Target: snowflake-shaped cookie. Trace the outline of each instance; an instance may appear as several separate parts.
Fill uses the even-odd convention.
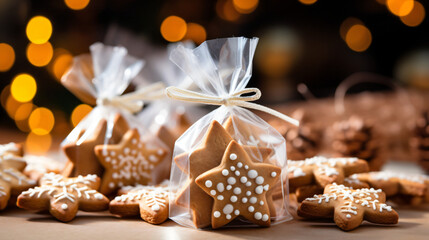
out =
[[[311,218],[334,218],[335,223],[342,229],[347,231],[357,228],[361,223],[364,220],[375,223],[386,224],[396,224],[398,221],[398,214],[389,206],[385,204],[385,195],[380,189],[376,190],[373,188],[366,188],[354,190],[343,185],[338,185],[334,183],[325,187],[324,194],[314,196],[303,201],[298,210],[298,215],[302,217]]]
[[[95,175],[88,175],[84,177],[80,175],[75,178],[66,178],[60,175],[52,173],[44,175],[41,180],[41,186],[33,188],[21,193],[22,194],[18,197],[17,206],[30,210],[49,210],[52,215],[59,220],[65,222],[71,221],[76,215],[78,210],[89,211],[102,211],[108,209],[109,200],[103,195],[95,190],[93,189],[98,189],[99,183],[99,178]]]

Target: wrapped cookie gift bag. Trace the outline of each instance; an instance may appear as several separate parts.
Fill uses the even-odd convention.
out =
[[[285,139],[267,123],[246,108],[256,109],[264,111],[297,125],[297,121],[273,110],[250,102],[259,99],[261,94],[258,89],[245,88],[251,76],[253,55],[258,41],[258,38],[249,39],[240,37],[206,41],[198,47],[192,50],[179,45],[170,55],[170,59],[184,71],[202,91],[196,92],[175,87],[168,87],[166,92],[169,97],[180,100],[221,106],[194,123],[176,142],[174,152],[170,181],[170,189],[179,189],[171,194],[170,205],[170,218],[182,225],[197,228],[231,226],[247,226],[252,225],[267,226],[291,219],[288,209],[288,195],[286,173],[287,167]],[[272,194],[278,191],[282,194]]]
[[[97,42],[90,47],[91,54],[86,54],[76,57],[71,68],[62,78],[62,83],[79,98],[85,103],[97,106],[78,124],[61,144],[62,149],[69,162],[63,171],[63,175],[70,177],[81,175],[96,174],[101,178],[100,192],[104,194],[112,194],[120,187],[124,185],[141,184],[153,184],[161,181],[165,176],[163,165],[171,163],[167,156],[169,151],[164,143],[151,133],[134,117],[133,113],[140,111],[143,105],[142,101],[162,97],[164,86],[160,84],[151,85],[134,92],[123,94],[130,82],[140,71],[145,62],[128,55],[126,48],[106,46]]]

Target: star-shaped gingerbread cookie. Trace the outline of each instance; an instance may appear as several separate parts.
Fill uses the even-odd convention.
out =
[[[137,129],[130,129],[123,137],[120,143],[109,145],[97,145],[95,148],[95,154],[105,170],[101,181],[100,192],[107,195],[115,192],[119,188],[127,185],[142,184],[146,185],[153,182],[153,173],[155,169],[164,159],[167,153],[166,149],[160,148],[156,148],[152,149],[148,148],[148,144],[142,140]]]
[[[41,211],[42,210],[48,210],[57,219],[64,222],[70,222],[76,215],[78,210],[81,210],[90,212],[106,210],[108,208],[109,200],[103,195],[95,190],[99,185],[99,178],[95,175],[80,176],[73,178],[66,178],[60,175],[52,173],[48,173],[43,176],[41,180],[41,186],[30,189],[21,193],[18,198],[17,206],[24,209]]]
[[[152,224],[159,224],[164,222],[167,220],[169,212],[169,188],[166,186],[146,186],[138,185],[140,186],[128,188],[127,193],[121,195],[114,198],[110,203],[109,209],[111,213],[123,217],[140,215],[142,219]]]
[[[261,226],[269,226],[271,221],[269,207],[267,203],[266,194],[269,189],[277,182],[281,172],[280,168],[271,164],[253,162],[243,148],[235,141],[231,141],[226,150],[223,156],[221,164],[217,167],[202,174],[196,178],[196,184],[214,199],[211,217],[212,227],[215,229],[225,225],[237,217],[241,216],[254,223]]]
[[[175,202],[178,206],[190,207],[192,218],[195,227],[202,228],[209,226],[211,222],[211,209],[213,205],[213,199],[208,195],[195,183],[195,179],[201,174],[209,170],[218,166],[221,162],[224,153],[228,145],[233,140],[220,123],[214,120],[210,124],[201,144],[197,149],[190,153],[186,152],[179,155],[174,158],[175,163],[180,169],[180,170],[189,175],[189,181],[178,193]],[[272,150],[268,148],[259,148],[246,146],[245,149],[254,161],[262,161],[272,154]]]
[[[349,188],[342,185],[334,184],[325,186],[324,194],[320,195],[316,195],[303,201],[298,210],[298,215],[305,218],[333,218],[336,224],[343,230],[348,231],[357,228],[362,222],[364,220],[375,223],[384,224],[396,224],[398,221],[398,214],[389,206],[385,204],[385,195],[380,189],[376,190],[372,188],[366,188],[355,190]]]
[[[19,146],[13,143],[8,143],[10,144],[0,145],[0,211],[6,208],[11,197],[16,197],[23,191],[36,185],[36,181],[30,179],[25,175],[22,172],[26,166],[26,163],[24,159],[22,159],[22,151]]]

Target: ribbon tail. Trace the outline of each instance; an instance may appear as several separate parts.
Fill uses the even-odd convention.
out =
[[[235,105],[247,108],[261,111],[267,113],[283,120],[289,123],[298,127],[299,125],[299,121],[284,114],[270,108],[257,104],[249,102],[238,101],[234,101],[234,105]]]

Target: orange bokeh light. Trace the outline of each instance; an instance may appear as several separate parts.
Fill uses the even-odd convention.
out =
[[[77,126],[80,121],[91,111],[92,111],[92,107],[86,104],[80,104],[74,109],[71,115],[71,120],[73,127]]]
[[[390,12],[397,16],[405,16],[409,14],[412,10],[414,6],[414,0],[387,0],[386,3],[387,6]]]
[[[348,17],[350,18],[345,19],[340,26],[340,35],[343,40],[345,40],[347,32],[348,32],[351,27],[357,24],[359,24],[363,25],[363,23],[362,21],[358,19],[353,17]]]
[[[415,0],[413,9],[408,15],[404,16],[401,16],[400,18],[402,22],[406,25],[411,27],[415,27],[421,24],[423,21],[425,17],[425,9],[423,5],[420,2],[416,1]]]
[[[68,7],[73,10],[81,10],[83,9],[89,4],[90,0],[64,0],[64,1],[67,6]]]
[[[313,4],[318,1],[316,0],[299,0],[299,2],[303,3],[301,4],[309,5]]]
[[[28,118],[34,107],[34,106],[31,102],[27,102],[20,105],[17,109],[14,115],[14,120],[18,121],[25,120]]]
[[[207,36],[205,28],[201,25],[196,23],[188,23],[187,26],[187,32],[184,38],[185,39],[189,39],[193,41],[197,44],[199,44],[205,41]]]
[[[43,44],[39,44],[29,43],[28,47],[26,52],[27,58],[32,65],[39,67],[45,66],[51,61],[53,54],[53,50],[52,45],[48,42],[47,42]]]
[[[31,101],[34,97],[37,91],[37,85],[35,80],[31,75],[27,74],[23,73],[25,74],[20,74],[15,77],[12,82],[10,92],[11,90],[11,94],[15,99],[16,100],[20,102],[26,102]]]
[[[73,62],[73,56],[67,52],[59,54],[58,54],[54,61],[53,60],[52,71],[57,80],[60,80],[62,76],[71,66]]]
[[[217,4],[216,5],[216,11],[219,17],[225,20],[233,22],[239,19],[241,15],[235,8],[233,3],[232,0],[218,0]]]
[[[244,14],[248,14],[252,12],[257,8],[259,1],[260,0],[233,0],[233,4],[237,12]]]
[[[169,41],[170,42],[176,42],[182,40],[186,34],[187,30],[187,25],[184,19],[181,18],[177,16],[168,16],[162,23],[160,29],[161,34],[165,40]]]
[[[0,43],[0,71],[3,72],[7,71],[13,66],[15,59],[15,53],[13,48],[8,44],[4,43]]]
[[[36,44],[42,44],[48,41],[52,34],[52,25],[49,19],[43,16],[34,16],[28,23],[26,28],[26,32],[28,39],[32,42]]]
[[[357,52],[362,52],[368,49],[372,41],[372,37],[371,33],[367,27],[361,24],[356,24],[351,27],[347,32],[345,40],[350,49]]]
[[[55,122],[55,119],[53,114],[50,110],[46,108],[40,107],[41,108],[36,108],[31,114],[28,120],[30,128],[32,132],[38,135],[44,135],[49,134],[53,127]]]
[[[30,132],[27,137],[25,143],[25,147],[26,153],[34,154],[38,155],[39,154],[43,154],[49,151],[50,148],[52,143],[52,138],[50,134],[40,135],[38,135],[32,132]]]

